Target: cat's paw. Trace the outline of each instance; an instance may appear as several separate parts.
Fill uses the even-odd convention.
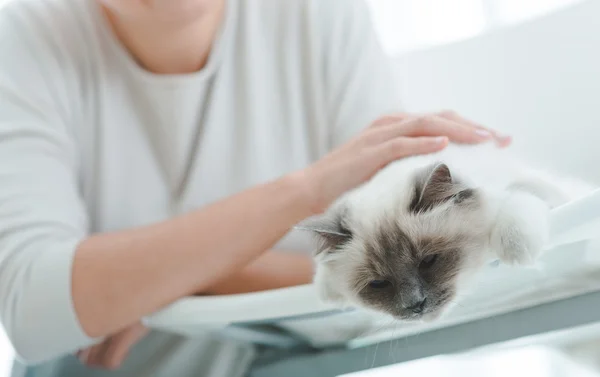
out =
[[[520,224],[513,223],[494,228],[492,235],[491,242],[495,247],[497,256],[502,263],[509,265],[513,265],[530,266],[534,265],[542,251],[544,243],[543,238],[536,235],[532,235],[522,231]]]
[[[499,212],[497,220],[492,230],[490,242],[493,249],[502,263],[510,265],[531,266],[536,263],[544,248],[549,236],[549,208],[546,203],[534,196],[526,193],[512,193],[504,202]]]
[[[342,306],[345,301],[343,295],[336,290],[331,286],[326,284],[320,283],[322,284],[317,284],[317,290],[319,298],[322,301],[329,304],[333,304],[338,306]]]
[[[318,298],[325,303],[334,305],[339,306],[343,306],[346,300],[343,295],[340,291],[328,276],[325,268],[321,268],[317,267],[316,273],[313,282],[317,292]]]

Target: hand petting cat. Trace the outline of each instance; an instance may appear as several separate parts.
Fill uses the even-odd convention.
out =
[[[491,139],[500,147],[504,147],[509,146],[512,140],[510,136],[503,135],[497,131],[485,127],[466,118],[451,110],[446,110],[436,113],[427,114],[399,113],[381,117],[373,123],[373,126],[401,122],[414,121],[410,123],[414,129],[413,133],[418,136],[448,136],[450,140],[456,143],[465,143],[472,144]]]
[[[315,269],[314,285],[321,300],[341,307],[357,307],[381,313],[402,321],[436,321],[461,299],[477,282],[474,278],[491,262],[498,261],[506,266],[529,267],[537,265],[551,234],[551,210],[595,190],[595,186],[552,172],[549,166],[541,169],[500,147],[508,145],[510,140],[450,112],[424,116],[398,115],[380,119],[374,123],[373,128],[397,127],[397,132],[405,136],[444,135],[457,142],[435,153],[423,153],[388,164],[365,184],[337,198],[324,213],[303,223],[299,228],[311,231],[319,242],[314,251]],[[496,145],[478,143],[485,137],[496,140]]]
[[[343,192],[367,180],[391,161],[418,154],[425,154],[439,151],[445,148],[449,142],[475,144],[492,141],[502,147],[510,145],[511,139],[460,116],[453,112],[446,111],[435,114],[392,114],[381,117],[367,127],[352,140],[309,167],[305,172],[311,176],[305,180],[320,186],[311,188],[320,195],[317,211],[322,211]],[[312,279],[312,263],[308,255],[266,253],[264,257],[257,260],[231,276],[226,285],[219,286],[219,291],[203,293],[214,294],[229,294],[247,292],[251,286],[255,290],[270,289],[272,285],[282,286],[309,283]],[[119,367],[126,358],[130,348],[149,332],[141,323],[137,322],[96,345],[76,353],[83,364],[98,368],[114,369]],[[296,270],[293,276],[281,277],[281,271],[291,270],[280,266],[286,264],[295,266]],[[300,276],[299,270],[307,276]],[[304,262],[297,258],[305,258]]]
[[[500,147],[507,147],[511,142],[511,138],[477,124],[451,111],[444,111],[439,113],[422,115],[401,113],[384,116],[376,120],[346,144],[334,150],[304,171],[308,176],[305,181],[313,183],[319,187],[312,187],[308,190],[320,196],[313,201],[317,206],[315,213],[321,213],[342,193],[366,181],[391,162],[410,156],[439,152],[446,147],[449,141],[457,143],[474,144],[493,141]]]

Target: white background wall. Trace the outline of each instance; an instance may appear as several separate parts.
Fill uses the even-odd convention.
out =
[[[583,0],[366,0],[370,6],[376,27],[380,34],[385,48],[388,52],[392,54],[434,46],[476,36],[485,32],[531,19],[582,1]]]
[[[523,155],[567,173],[574,173],[600,182],[600,24],[600,1],[588,0],[564,10],[506,30],[497,30],[470,40],[404,55],[398,58],[398,70],[405,103],[409,110],[418,111],[452,108],[478,121],[515,135],[515,149]]]

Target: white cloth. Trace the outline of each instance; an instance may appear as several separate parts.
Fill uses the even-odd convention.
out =
[[[94,0],[13,0],[0,9],[0,198],[0,319],[20,358],[32,363],[56,358],[93,343],[80,328],[71,300],[71,266],[76,244],[90,233],[127,228],[155,222],[206,204],[310,163],[384,113],[398,110],[400,105],[388,59],[383,54],[370,23],[369,11],[362,0],[227,0],[227,16],[206,67],[197,73],[180,75],[156,75],[141,69],[113,36]],[[211,367],[205,363],[201,370],[208,371]]]

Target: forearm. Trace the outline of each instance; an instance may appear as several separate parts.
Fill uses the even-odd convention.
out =
[[[81,243],[75,255],[72,282],[73,301],[78,318],[85,332],[92,337],[103,336],[114,332],[182,297],[193,294],[199,290],[205,291],[225,276],[229,276],[238,271],[284,236],[291,226],[312,214],[311,204],[301,179],[294,177],[288,177],[254,188],[204,208],[165,222],[132,230],[95,235]]]
[[[311,283],[313,276],[313,262],[309,255],[305,254],[270,251],[261,256],[240,271],[217,281],[205,291],[198,291],[202,294],[222,295],[246,293],[289,287]]]

